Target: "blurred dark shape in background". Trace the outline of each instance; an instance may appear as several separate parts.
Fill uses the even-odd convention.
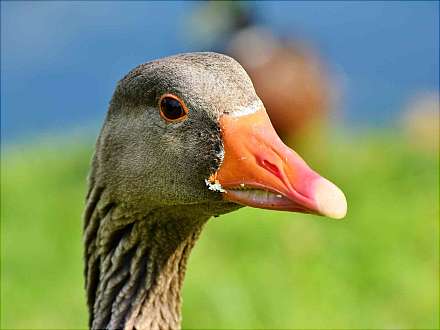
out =
[[[209,45],[213,50],[225,53],[236,59],[250,75],[258,95],[262,99],[274,127],[284,141],[291,144],[301,143],[301,139],[305,139],[322,128],[328,119],[327,115],[332,108],[330,85],[326,70],[316,51],[304,41],[299,39],[293,40],[290,36],[286,38],[280,38],[267,27],[262,26],[259,22],[258,12],[252,3],[234,2],[220,3],[211,1],[203,4],[195,11],[192,22],[194,33],[201,39],[218,40],[216,44]]]
[[[202,43],[208,39],[218,41],[209,45],[213,50],[225,53],[236,59],[245,68],[252,80],[258,95],[262,99],[274,127],[283,140],[291,144],[301,143],[301,138],[307,138],[327,121],[327,113],[331,110],[330,93],[328,78],[324,66],[315,51],[303,41],[294,41],[289,38],[282,39],[274,34],[270,29],[259,24],[259,14],[251,2],[234,2],[220,3],[211,1],[202,4],[196,9],[192,19],[192,30]]]
[[[439,115],[440,111],[439,94],[438,92],[424,92],[416,95],[410,99],[403,112],[402,121],[403,129],[410,145],[417,149],[435,154],[438,153],[439,147],[439,138],[440,134],[439,123]]]
[[[283,139],[289,141],[297,141],[302,137],[307,136],[309,131],[314,129],[316,125],[326,120],[326,115],[330,108],[330,103],[328,83],[326,75],[318,58],[311,49],[297,42],[288,41],[284,42],[278,39],[267,29],[256,27],[250,27],[235,34],[231,41],[227,53],[240,62],[251,77],[258,95],[264,103],[274,127]]]

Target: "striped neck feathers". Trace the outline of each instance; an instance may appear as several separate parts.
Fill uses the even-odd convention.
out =
[[[89,313],[89,327],[93,329],[179,329],[181,321],[180,311],[181,299],[180,294],[185,273],[188,256],[209,216],[204,215],[192,217],[178,207],[158,208],[137,214],[123,206],[111,202],[103,188],[93,187],[88,192],[86,210],[84,216],[85,268],[87,298]]]

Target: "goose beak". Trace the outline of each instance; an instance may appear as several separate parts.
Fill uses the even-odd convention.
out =
[[[220,121],[225,153],[224,160],[218,171],[210,177],[209,181],[214,184],[219,183],[223,189],[225,199],[239,204],[260,208],[318,214],[337,219],[343,218],[347,211],[347,203],[343,192],[335,185],[312,170],[298,154],[284,144],[276,133],[263,106],[253,113],[243,115],[225,114],[221,116]]]

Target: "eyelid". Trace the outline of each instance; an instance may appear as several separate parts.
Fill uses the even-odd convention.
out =
[[[159,99],[158,104],[160,115],[163,119],[169,123],[176,123],[185,120],[188,116],[189,110],[183,100],[179,98],[179,97],[175,95],[170,93],[165,93],[167,94],[163,94]],[[176,119],[170,119],[166,117],[163,113],[161,105],[162,100],[167,97],[171,98],[179,102],[179,103],[183,110],[185,114],[183,116]]]

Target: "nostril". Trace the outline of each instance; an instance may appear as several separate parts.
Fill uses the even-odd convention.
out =
[[[278,176],[280,175],[280,171],[278,167],[279,166],[277,166],[266,160],[263,160],[262,163],[263,167],[265,168],[274,174]]]

